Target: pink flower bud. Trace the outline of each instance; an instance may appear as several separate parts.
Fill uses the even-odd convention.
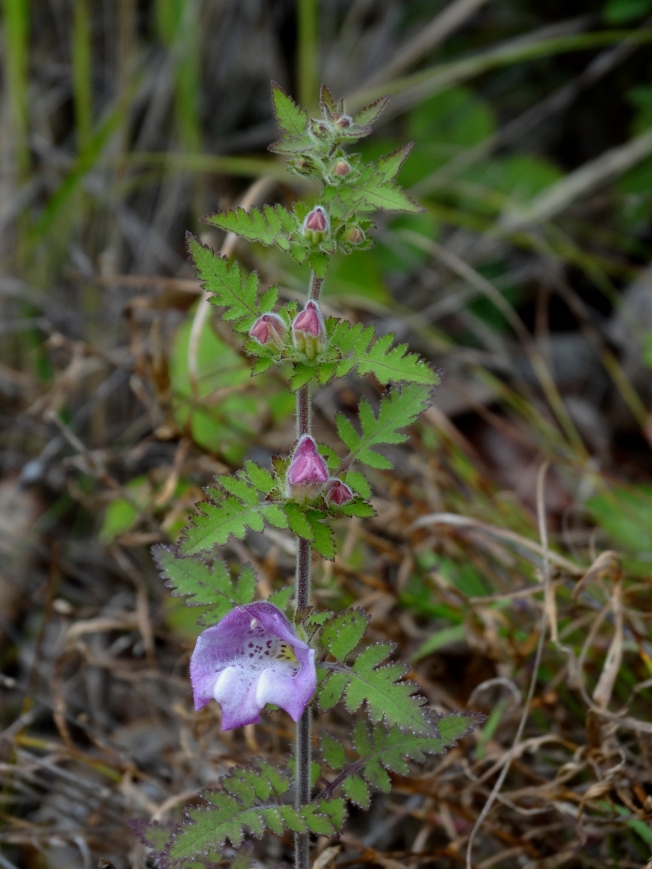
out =
[[[358,245],[365,241],[366,236],[362,229],[357,225],[353,225],[348,227],[344,235],[344,239],[350,244]]]
[[[318,452],[316,443],[310,435],[302,435],[293,453],[286,475],[286,485],[288,497],[298,500],[304,500],[315,497],[319,492],[324,483],[328,482],[328,471],[325,461]]]
[[[308,360],[313,361],[326,347],[326,332],[323,317],[319,306],[315,301],[309,300],[303,311],[297,315],[292,324],[293,339],[295,348],[305,355]]]
[[[337,478],[330,480],[326,489],[324,496],[325,501],[336,506],[342,506],[353,500],[354,496],[350,487]]]
[[[348,128],[351,124],[353,120],[347,115],[342,114],[335,122],[335,125],[340,129],[344,129]]]
[[[349,163],[345,159],[341,158],[334,163],[332,170],[333,175],[340,177],[344,177],[351,173],[351,167]]]
[[[248,334],[261,345],[271,344],[280,349],[284,348],[287,332],[287,326],[279,315],[272,313],[266,313],[257,319]]]
[[[325,240],[329,233],[330,229],[328,216],[322,206],[316,206],[307,216],[304,222],[303,229],[304,236],[313,244],[317,244]]]

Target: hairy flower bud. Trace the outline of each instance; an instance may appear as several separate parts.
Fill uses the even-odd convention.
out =
[[[332,174],[339,177],[344,177],[351,173],[351,167],[347,160],[341,158],[334,162],[332,169]]]
[[[350,487],[337,478],[329,480],[324,495],[325,502],[337,506],[342,506],[353,500],[353,493]]]
[[[350,244],[357,245],[365,241],[366,236],[362,229],[356,224],[348,227],[344,235],[344,240]]]
[[[266,313],[257,319],[248,334],[261,345],[266,345],[271,344],[280,349],[284,347],[288,330],[286,324],[279,315],[272,313]]]
[[[293,339],[295,348],[311,361],[325,349],[327,341],[325,326],[322,314],[319,305],[311,299],[306,305],[303,311],[297,315],[292,324]]]
[[[320,138],[327,138],[329,134],[329,128],[328,124],[323,121],[317,120],[312,121],[312,130],[313,134]]]
[[[303,156],[297,158],[289,163],[289,166],[296,172],[301,175],[310,175],[314,167],[314,162],[307,157]]]
[[[286,475],[286,487],[288,496],[298,501],[302,501],[315,497],[319,492],[324,483],[328,482],[328,471],[325,461],[318,452],[316,443],[310,435],[302,435],[293,453]]]
[[[352,120],[348,115],[343,114],[335,120],[335,125],[340,129],[345,129],[351,126]]]
[[[330,229],[328,216],[322,206],[316,206],[307,216],[303,225],[303,234],[312,244],[317,244],[325,240],[328,236]]]
[[[196,711],[214,699],[222,706],[222,731],[259,722],[261,712],[268,703],[284,709],[295,722],[300,718],[315,691],[317,680],[314,658],[316,653],[297,634],[295,629],[279,609],[265,600],[234,608],[216,625],[205,630],[198,639],[191,658],[190,671]]]

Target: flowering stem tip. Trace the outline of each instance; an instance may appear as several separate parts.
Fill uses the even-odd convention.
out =
[[[190,672],[196,711],[215,699],[222,707],[222,731],[260,722],[260,711],[268,703],[277,705],[288,713],[295,722],[299,720],[316,688],[315,652],[297,636],[293,626],[278,608],[268,602],[257,602],[235,608],[216,625],[202,632],[197,641],[190,663]]]

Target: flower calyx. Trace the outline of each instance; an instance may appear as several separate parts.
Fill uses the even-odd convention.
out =
[[[303,311],[296,316],[292,324],[292,332],[294,345],[297,350],[305,356],[308,361],[312,361],[326,348],[327,338],[323,315],[317,302],[309,299]]]
[[[260,722],[260,712],[266,704],[273,704],[285,710],[297,722],[313,696],[316,686],[315,652],[297,633],[283,613],[270,602],[257,602],[234,608],[216,625],[204,631],[198,639],[191,658],[190,672],[196,711],[215,699],[222,707],[222,731]]]
[[[328,481],[324,491],[324,500],[326,504],[338,507],[344,506],[354,500],[354,496],[353,492],[349,486],[338,478],[333,478]]]
[[[288,330],[286,324],[278,314],[272,313],[265,313],[256,320],[249,332],[250,337],[263,346],[272,346],[281,351],[285,346]]]
[[[320,492],[322,488],[329,478],[327,466],[323,458],[318,452],[316,442],[311,436],[306,434],[300,438],[293,452],[286,474],[286,490],[288,498],[298,502],[302,502],[314,499]]]

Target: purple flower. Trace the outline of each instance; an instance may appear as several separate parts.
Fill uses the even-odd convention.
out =
[[[296,316],[292,324],[293,339],[296,349],[305,354],[307,359],[312,360],[325,349],[327,339],[325,326],[320,307],[315,301],[309,300],[303,311]]]
[[[316,443],[310,435],[302,435],[293,453],[287,472],[286,480],[288,496],[297,500],[303,500],[310,497],[315,497],[319,492],[323,484],[328,481],[328,471],[325,461],[318,452]]]
[[[257,602],[232,609],[216,626],[206,629],[198,638],[190,663],[190,672],[196,710],[202,709],[213,698],[222,706],[222,731],[260,722],[260,712],[267,703],[275,704],[286,711],[295,722],[299,719],[315,691],[317,678],[314,660],[315,652],[297,636],[291,624],[278,608],[268,602]]]

